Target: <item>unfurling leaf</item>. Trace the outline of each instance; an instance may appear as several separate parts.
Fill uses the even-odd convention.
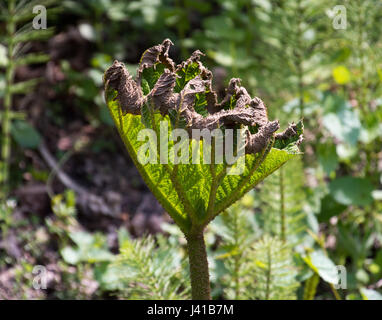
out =
[[[299,153],[298,146],[301,141],[303,128],[302,123],[292,124],[284,133],[276,134],[279,127],[278,121],[269,121],[264,103],[257,97],[251,98],[246,89],[240,86],[240,79],[232,79],[229,83],[225,98],[218,104],[216,93],[212,89],[212,73],[200,63],[201,51],[195,51],[189,59],[176,66],[168,55],[169,48],[172,43],[168,38],[163,43],[146,50],[142,57],[135,81],[121,62],[116,61],[105,73],[104,78],[106,100],[113,119],[132,159],[152,192],[186,235],[194,225],[204,226],[218,214],[227,208],[279,167]],[[216,128],[222,130],[226,148],[234,148],[228,142],[225,134],[228,129],[242,129],[244,133],[244,167],[240,174],[233,174],[234,169],[238,167],[237,163],[232,164],[225,155],[221,161],[204,162],[173,162],[174,156],[171,152],[161,150],[163,140],[170,148],[178,145],[174,136],[179,132],[175,129],[186,129],[187,139],[195,129],[204,130],[212,134]],[[194,139],[189,139],[184,149],[189,153],[185,160],[191,160],[196,142],[203,157],[208,153],[212,154],[213,146],[203,138],[198,142]],[[145,164],[138,160],[141,149],[147,142],[141,139],[142,129],[152,129],[157,139],[142,153],[154,156]],[[163,123],[168,127],[168,131],[162,132]]]

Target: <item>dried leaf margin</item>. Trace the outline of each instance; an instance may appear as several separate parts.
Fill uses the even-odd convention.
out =
[[[144,116],[144,107],[155,108],[164,116],[169,115],[178,119],[176,127],[184,121],[186,129],[206,129],[247,127],[246,154],[256,154],[265,148],[270,140],[275,137],[274,147],[280,149],[287,148],[289,152],[299,153],[298,147],[302,140],[303,125],[301,120],[298,124],[291,124],[284,132],[275,134],[280,128],[278,121],[269,121],[265,105],[261,99],[257,97],[252,99],[245,88],[240,85],[240,79],[236,78],[230,80],[224,99],[218,104],[216,94],[212,89],[212,73],[200,63],[200,58],[203,54],[198,50],[193,53],[189,59],[176,66],[168,54],[170,47],[173,43],[169,39],[165,39],[161,44],[147,49],[142,56],[140,65],[137,71],[137,81],[133,80],[130,74],[121,62],[115,61],[111,67],[105,72],[104,79],[105,87],[109,87],[117,91],[116,99],[119,100],[123,113],[129,113]],[[164,70],[149,90],[142,88],[143,76],[146,69],[156,70],[160,65]],[[201,113],[195,106],[198,95],[205,95],[205,110]],[[234,100],[234,107],[231,106]]]

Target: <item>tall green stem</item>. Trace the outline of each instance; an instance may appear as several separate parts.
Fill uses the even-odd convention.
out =
[[[234,282],[235,286],[235,300],[239,300],[240,286],[240,280],[239,276],[240,264],[239,265],[240,260],[240,256],[241,255],[238,254],[234,255],[234,269],[235,271],[233,277]],[[238,240],[239,231],[238,222],[238,214],[235,210],[234,215],[234,222],[233,220],[234,228],[234,234],[238,236],[235,236],[235,248],[239,248],[240,244]]]
[[[208,265],[207,254],[204,240],[203,229],[199,229],[191,232],[186,236],[187,242],[190,270],[191,285],[192,297],[193,300],[211,300],[210,290],[210,286]]]
[[[3,190],[3,194],[0,196],[6,197],[8,191],[9,175],[10,141],[10,130],[11,122],[10,115],[12,103],[12,95],[11,88],[13,80],[14,75],[13,54],[14,47],[13,42],[13,37],[15,32],[16,26],[13,18],[15,9],[15,0],[8,0],[8,11],[9,17],[7,23],[8,54],[8,62],[6,70],[6,80],[4,100],[4,110],[2,120],[2,145],[1,149],[2,167],[2,173],[1,171]]]
[[[302,36],[301,24],[302,22],[301,18],[303,14],[303,9],[301,6],[301,2],[300,0],[298,1],[297,14],[297,51],[298,49],[297,55],[296,68],[297,66],[298,88],[299,101],[300,109],[300,118],[301,120],[304,116],[304,93],[303,72],[302,59],[303,59]]]
[[[284,182],[283,167],[281,167],[280,170],[279,174],[280,200],[280,208],[281,228],[281,237],[282,241],[286,242],[286,225],[285,208],[284,189]]]

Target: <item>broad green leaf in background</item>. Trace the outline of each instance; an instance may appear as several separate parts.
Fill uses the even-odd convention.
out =
[[[361,294],[364,300],[382,300],[382,294],[375,290],[363,288],[361,289],[360,290]]]
[[[372,196],[374,200],[376,200],[381,201],[382,199],[382,190],[376,190],[372,191]]]
[[[61,251],[61,255],[66,262],[74,265],[80,262],[86,262],[90,263],[101,262],[109,262],[114,259],[114,255],[108,250],[105,238],[98,234],[93,235],[86,232],[78,231],[70,233],[70,237],[76,246],[77,247],[72,247],[68,246],[64,247]]]
[[[317,250],[312,253],[308,256],[303,258],[304,260],[309,266],[312,270],[319,274],[320,277],[325,281],[332,284],[338,284],[339,280],[338,273],[336,266],[330,258],[328,258],[322,250]]]
[[[336,138],[341,142],[347,143],[352,146],[356,145],[360,135],[361,129],[361,125],[358,114],[356,112],[350,105],[350,104],[341,98],[337,96],[331,94],[326,96],[323,102],[324,106],[324,110],[323,123],[326,129]]]
[[[318,159],[322,167],[327,175],[336,170],[339,164],[338,157],[336,151],[336,146],[332,143],[333,144],[327,143],[323,144],[319,144],[317,149],[318,155]]]
[[[25,121],[19,120],[13,122],[13,124],[11,128],[11,134],[12,136],[19,145],[24,148],[37,148],[39,145],[41,141],[41,137],[37,130],[30,125],[30,124]]]
[[[336,201],[341,204],[346,205],[367,205],[373,202],[372,192],[374,188],[369,179],[365,178],[359,178],[347,176],[345,177],[338,178],[330,182],[329,187],[331,194]]]
[[[347,207],[344,205],[334,200],[330,194],[327,195],[321,199],[321,208],[320,213],[318,216],[319,221],[322,222],[328,222],[331,217],[336,216],[342,213]]]
[[[66,263],[74,265],[78,263],[80,260],[80,255],[78,251],[71,247],[66,247],[61,250],[61,254],[63,258]]]
[[[370,253],[370,250],[374,242],[374,238],[373,233],[369,230],[365,232],[360,231],[357,225],[345,226],[340,222],[338,226],[338,231],[339,231],[337,240],[338,242],[338,246],[342,251],[347,253],[357,265],[362,265],[363,261],[367,258]]]

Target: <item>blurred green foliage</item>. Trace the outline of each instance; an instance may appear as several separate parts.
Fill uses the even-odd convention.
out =
[[[215,250],[208,253],[211,258],[213,294],[215,298],[272,298],[272,292],[264,296],[262,271],[269,269],[269,261],[265,264],[263,252],[269,252],[273,245],[280,249],[274,260],[294,267],[294,277],[285,280],[285,287],[293,288],[280,298],[293,296],[302,299],[381,299],[382,275],[382,96],[382,3],[378,0],[341,0],[346,9],[347,29],[333,29],[334,9],[338,1],[292,0],[217,0],[211,1],[193,0],[146,0],[128,1],[95,0],[65,1],[61,4],[63,17],[70,17],[70,22],[57,18],[57,27],[62,31],[74,22],[83,37],[91,43],[92,49],[86,72],[76,70],[66,61],[61,61],[61,68],[66,78],[53,88],[62,95],[71,95],[75,117],[81,117],[95,127],[111,126],[112,122],[102,99],[102,72],[116,59],[124,61],[133,74],[141,51],[169,37],[176,44],[175,55],[178,61],[188,57],[193,50],[199,49],[208,55],[204,60],[224,86],[230,77],[240,77],[252,95],[257,95],[263,99],[270,111],[285,127],[284,111],[297,121],[304,116],[305,131],[304,154],[301,160],[284,167],[283,171],[265,181],[261,193],[256,190],[213,222],[206,237]],[[121,252],[117,257],[108,252],[105,239],[101,234],[91,235],[78,230],[72,202],[61,197],[52,204],[56,219],[47,219],[48,231],[59,236],[61,256],[65,265],[82,265],[77,274],[68,276],[68,281],[81,278],[89,268],[99,283],[100,294],[111,291],[124,297],[147,297],[147,291],[143,292],[129,276],[135,274],[137,267],[131,260],[136,253],[144,265],[179,265],[183,257],[181,249],[166,256],[166,247],[182,241],[180,235],[168,226],[169,236],[160,236],[156,247],[152,238],[120,242]],[[27,122],[16,120],[11,135],[21,148],[32,148],[39,144],[39,136]],[[52,101],[46,113],[58,127],[65,123],[60,101]],[[332,289],[338,279],[332,273],[334,265],[345,265],[347,273],[347,289]],[[14,208],[0,203],[0,218],[3,236],[12,225],[10,214]],[[115,261],[123,262],[127,276],[119,287],[113,287],[113,269]],[[178,289],[179,297],[187,296],[178,273],[172,275],[167,268],[164,273]],[[0,71],[7,66],[6,42],[0,45]],[[2,71],[0,75],[0,98],[4,96],[5,77]],[[75,288],[61,298],[82,297]],[[152,256],[139,256],[138,248],[155,252]],[[162,288],[156,297],[174,297]]]

